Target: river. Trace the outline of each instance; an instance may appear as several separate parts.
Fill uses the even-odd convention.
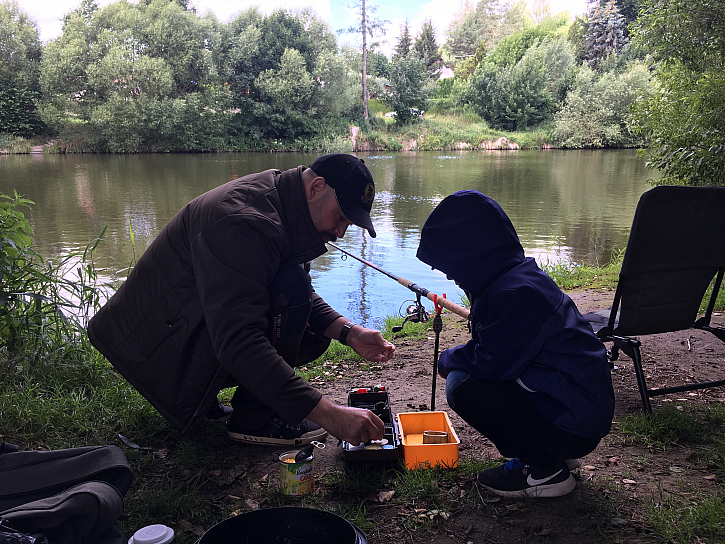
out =
[[[624,248],[639,196],[650,187],[646,179],[653,177],[633,150],[551,150],[547,151],[406,152],[385,154],[360,153],[375,178],[377,194],[371,215],[378,234],[375,239],[354,226],[337,244],[398,276],[459,302],[462,293],[453,283],[415,258],[420,229],[431,211],[446,196],[459,189],[476,189],[496,199],[511,218],[527,254],[540,260],[606,264],[613,250]],[[0,192],[11,195],[14,190],[36,203],[24,213],[33,226],[36,250],[46,258],[55,258],[83,248],[108,227],[95,253],[97,266],[103,275],[112,276],[132,264],[179,208],[198,195],[231,179],[270,168],[284,169],[310,164],[317,156],[312,154],[219,153],[215,154],[93,155],[0,155]],[[355,322],[378,327],[384,317],[402,312],[415,295],[388,277],[331,248],[313,263],[312,273],[314,288],[335,308]],[[133,245],[128,227],[133,228]]]

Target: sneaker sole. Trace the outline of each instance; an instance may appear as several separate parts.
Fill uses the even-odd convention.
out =
[[[576,480],[571,473],[565,481],[554,484],[547,484],[531,487],[521,490],[516,490],[510,491],[495,489],[479,482],[478,485],[499,496],[510,498],[519,498],[523,497],[538,498],[563,496],[571,492],[576,486]]]
[[[231,431],[227,431],[228,437],[235,441],[251,444],[260,445],[278,446],[282,445],[289,446],[302,446],[310,444],[313,441],[323,441],[328,437],[328,432],[322,428],[317,431],[313,431],[305,434],[297,438],[289,439],[266,437],[241,433],[236,433]]]

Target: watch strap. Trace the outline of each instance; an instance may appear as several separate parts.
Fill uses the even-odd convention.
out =
[[[342,344],[347,346],[347,337],[351,329],[355,326],[352,322],[349,322],[344,325],[343,326],[340,332],[339,338],[339,342]]]

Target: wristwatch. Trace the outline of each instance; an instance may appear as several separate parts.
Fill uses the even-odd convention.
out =
[[[340,332],[339,338],[339,342],[344,345],[348,345],[347,342],[347,337],[351,329],[355,326],[352,322],[349,322],[344,325],[343,326]]]

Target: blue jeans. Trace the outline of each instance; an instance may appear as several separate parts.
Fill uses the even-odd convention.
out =
[[[563,459],[579,458],[593,451],[600,440],[580,437],[560,429],[546,419],[530,401],[527,392],[514,381],[486,381],[478,379],[460,370],[453,370],[448,375],[446,381],[446,395],[449,406],[469,424],[493,442],[501,454],[506,457],[517,457],[525,463],[544,469],[552,469]]]

